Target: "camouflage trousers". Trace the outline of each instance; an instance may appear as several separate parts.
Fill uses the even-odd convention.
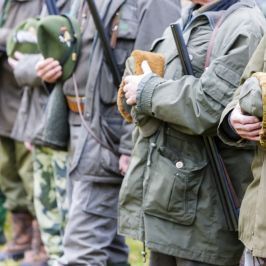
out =
[[[56,261],[63,253],[63,247],[62,242],[68,208],[66,193],[66,161],[67,153],[62,151],[56,151],[46,147],[35,147],[33,154],[34,180],[34,203],[37,219],[40,227],[41,235],[44,244],[49,257],[49,266],[56,265]]]
[[[5,197],[1,190],[0,191],[0,238],[2,234],[3,234],[5,221],[6,217],[6,210],[4,206],[5,201]]]
[[[16,141],[10,138],[1,136],[0,139],[0,186],[3,193],[6,198],[4,207],[5,206],[8,211],[17,212],[30,212],[34,217],[33,194],[33,183],[32,156],[30,152],[26,149],[23,142]]]

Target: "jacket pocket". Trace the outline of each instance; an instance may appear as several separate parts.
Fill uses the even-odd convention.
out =
[[[150,168],[147,189],[145,196],[144,209],[145,213],[177,224],[190,225],[195,221],[199,191],[203,178],[204,167],[206,166],[207,162],[194,162],[189,158],[183,158],[166,147],[161,147],[154,153],[156,158]]]

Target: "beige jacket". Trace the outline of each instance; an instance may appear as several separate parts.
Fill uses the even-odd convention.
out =
[[[241,206],[239,226],[239,237],[246,247],[252,251],[253,256],[266,258],[266,214],[265,210],[266,196],[266,151],[258,143],[252,166],[252,170],[254,178],[247,189]],[[226,108],[223,113],[218,131],[220,137],[226,144],[242,147],[246,147],[252,143],[242,140],[234,141],[228,137],[223,130],[222,123],[224,123],[228,115],[239,101],[242,109],[247,113],[254,115],[261,116],[262,112],[262,100],[258,90],[260,88],[257,79],[253,78],[248,78],[255,72],[266,72],[265,57],[266,59],[266,35],[261,42],[249,63],[243,75],[243,84],[236,93],[232,102]]]

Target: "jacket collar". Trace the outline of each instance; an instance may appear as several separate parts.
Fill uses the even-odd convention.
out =
[[[213,4],[211,4],[205,7],[202,7],[197,10],[193,15],[195,16],[191,19],[192,14],[195,7],[195,4],[192,5],[184,12],[182,21],[183,27],[184,30],[188,29],[187,28],[201,17],[203,17],[207,18],[213,30],[215,28],[216,24],[222,15],[226,12],[228,12],[226,10],[216,11],[211,11],[211,9],[216,2]],[[244,6],[252,8],[252,7],[256,6],[255,0],[239,0],[237,3],[233,4],[230,8],[231,10],[235,10],[238,8],[244,7]]]

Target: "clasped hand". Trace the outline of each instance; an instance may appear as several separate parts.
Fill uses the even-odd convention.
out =
[[[125,85],[123,89],[125,94],[126,102],[129,105],[134,105],[136,104],[137,92],[138,86],[142,79],[147,75],[151,73],[152,73],[152,71],[147,61],[143,61],[141,66],[144,74],[140,75],[130,75],[124,78]]]
[[[261,122],[257,117],[243,114],[239,105],[238,104],[232,112],[230,118],[230,122],[232,126],[236,132],[241,138],[253,141],[259,141],[260,139],[260,132],[262,127],[262,123]]]

